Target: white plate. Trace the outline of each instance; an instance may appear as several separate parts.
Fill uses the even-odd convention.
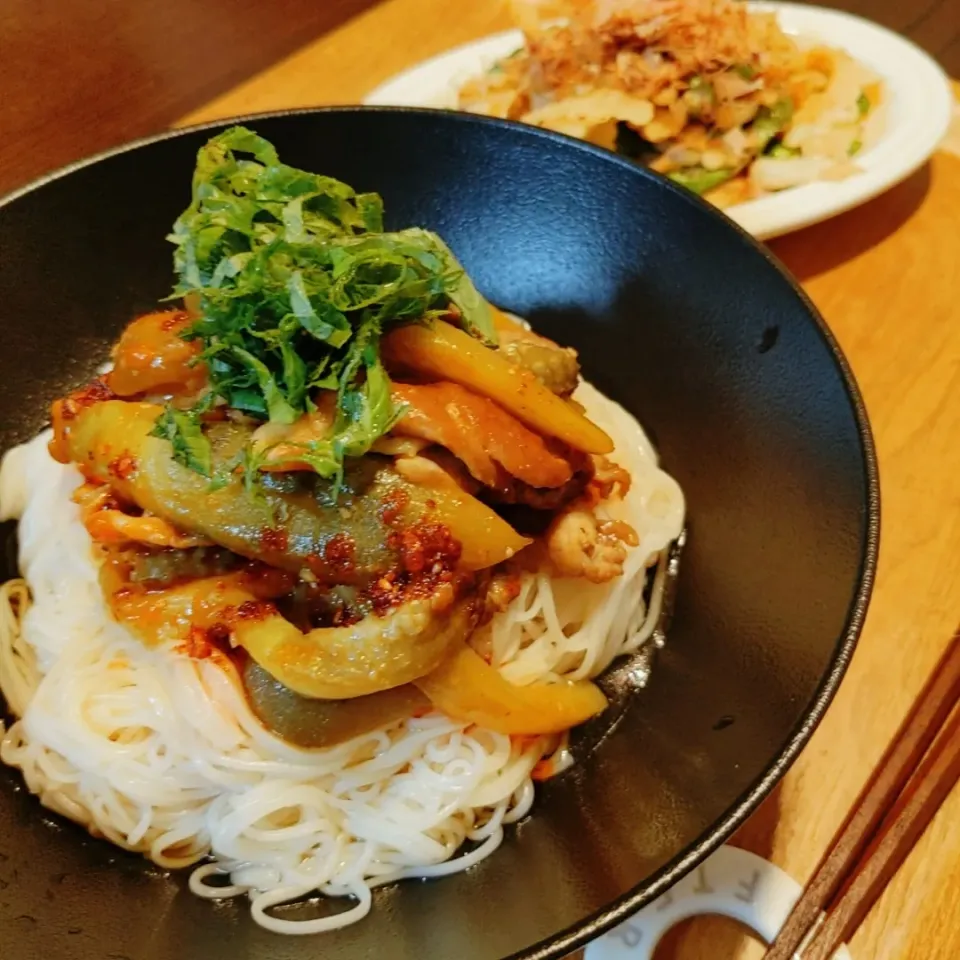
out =
[[[953,99],[947,76],[927,54],[900,36],[876,24],[839,11],[790,3],[750,3],[752,9],[776,12],[785,32],[812,38],[845,50],[884,79],[887,110],[884,135],[869,149],[856,157],[862,172],[838,182],[816,182],[727,208],[725,212],[759,240],[774,237],[828,218],[867,201],[909,176],[929,158],[946,132],[951,118]],[[367,104],[455,108],[457,86],[522,45],[522,35],[516,30],[493,35],[434,57],[388,80],[365,98]]]

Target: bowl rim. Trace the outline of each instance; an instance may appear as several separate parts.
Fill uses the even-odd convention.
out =
[[[264,111],[205,121],[141,137],[98,152],[43,174],[0,198],[0,209],[48,184],[101,161],[157,143],[195,133],[271,119],[320,116],[330,114],[410,115],[443,117],[448,122],[508,129],[519,135],[555,143],[565,149],[575,149],[631,171],[631,175],[649,178],[687,203],[699,206],[701,211],[721,221],[779,274],[804,306],[838,368],[853,413],[862,450],[864,475],[865,537],[856,588],[830,664],[796,726],[766,769],[701,836],[651,875],[614,900],[570,926],[501,960],[560,960],[603,935],[657,898],[716,850],[747,820],[790,768],[819,725],[846,672],[861,632],[875,581],[880,535],[880,480],[876,447],[864,400],[851,367],[839,343],[811,298],[775,254],[719,209],[674,182],[605,149],[570,136],[513,121],[438,108],[368,105],[337,105]]]

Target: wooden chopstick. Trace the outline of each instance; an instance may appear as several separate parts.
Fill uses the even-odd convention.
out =
[[[959,628],[832,842],[782,929],[766,954],[764,960],[793,960],[802,946],[802,960],[825,960],[852,934],[910,850],[960,774],[960,708],[938,739],[937,735],[960,700],[960,632]]]
[[[829,909],[825,921],[801,953],[803,960],[829,960],[841,944],[850,938],[907,856],[960,776],[960,710],[955,710],[951,719],[940,734],[901,797],[890,812],[866,851],[859,871],[850,878],[834,904]]]

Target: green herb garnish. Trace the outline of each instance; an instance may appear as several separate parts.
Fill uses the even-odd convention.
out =
[[[853,140],[848,148],[848,155],[852,157],[861,151],[863,145],[860,139]]]
[[[751,81],[756,77],[757,73],[754,67],[749,64],[744,63],[740,64],[735,64],[732,68],[733,72],[737,74],[741,78],[746,81]]]
[[[344,456],[362,456],[394,423],[400,413],[390,399],[390,383],[379,356],[380,335],[393,326],[454,313],[466,331],[489,343],[496,342],[490,309],[444,242],[436,234],[416,228],[384,233],[382,200],[376,193],[358,193],[343,182],[282,164],[273,145],[250,130],[236,126],[211,139],[198,153],[191,204],[175,223],[169,239],[176,245],[174,260],[178,280],[172,297],[192,296],[200,305],[200,318],[181,335],[202,342],[201,358],[209,370],[210,392],[190,411],[168,408],[158,421],[154,434],[170,440],[177,461],[193,470],[210,476],[210,445],[202,430],[201,416],[219,403],[260,419],[288,424],[314,408],[312,396],[318,388],[337,391],[336,417],[331,434],[299,454],[323,477],[342,477]],[[246,461],[244,472],[248,478],[256,464]]]
[[[860,117],[866,116],[871,107],[870,100],[864,92],[861,92],[856,101],[858,112]]]
[[[172,445],[175,459],[190,469],[207,477],[211,477],[211,448],[209,442],[203,434],[199,416],[194,411],[180,411],[169,405],[159,418],[153,431],[153,435],[169,441]]]

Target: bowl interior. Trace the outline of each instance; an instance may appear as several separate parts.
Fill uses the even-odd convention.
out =
[[[529,318],[544,333],[579,349],[586,376],[641,419],[688,499],[689,527],[671,628],[648,688],[631,696],[613,728],[587,732],[591,743],[610,733],[574,770],[542,787],[532,816],[509,834],[500,851],[466,874],[379,891],[366,921],[321,939],[277,937],[254,926],[242,901],[214,907],[189,895],[183,882],[47,816],[8,771],[0,781],[0,954],[7,960],[45,956],[87,958],[300,960],[321,953],[328,960],[372,958],[486,960],[511,956],[558,956],[597,928],[584,922],[604,910],[601,922],[653,895],[722,839],[770,786],[815,724],[846,664],[863,611],[875,553],[876,489],[866,422],[835,347],[808,303],[755,244],[703,204],[611,155],[539,131],[469,117],[423,112],[336,110],[259,119],[251,125],[275,142],[285,160],[382,193],[390,226],[425,225],[443,234],[489,299]],[[0,315],[5,335],[0,364],[0,450],[29,437],[44,424],[49,400],[92,373],[122,325],[170,291],[172,249],[163,237],[188,200],[193,157],[210,131],[192,131],[107,157],[14,198],[0,209]]]

